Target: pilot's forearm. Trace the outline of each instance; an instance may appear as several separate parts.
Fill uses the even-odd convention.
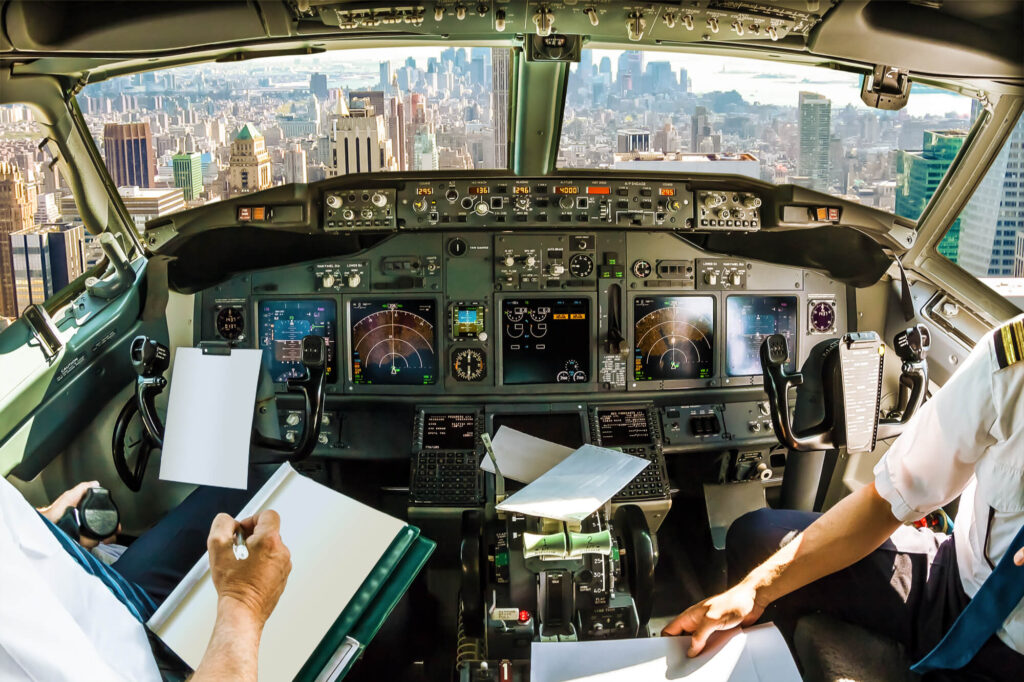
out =
[[[873,482],[843,499],[793,540],[752,571],[742,582],[755,590],[755,601],[762,607],[783,596],[818,579],[842,569],[858,561],[880,546],[901,524],[892,514],[890,504],[878,494]]]
[[[256,682],[259,647],[263,624],[246,608],[233,600],[222,598],[219,602],[216,621],[209,645],[200,664],[191,680],[197,682],[211,680],[238,680],[246,682]]]

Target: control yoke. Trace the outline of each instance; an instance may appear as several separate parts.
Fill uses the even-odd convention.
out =
[[[112,443],[114,465],[120,477],[127,487],[134,492],[140,491],[146,467],[152,451],[163,447],[164,426],[156,410],[155,399],[168,384],[163,374],[169,367],[170,353],[166,346],[148,336],[138,336],[130,344],[130,359],[137,376],[134,396],[124,405],[115,422]],[[306,369],[306,378],[288,380],[288,392],[298,392],[304,395],[305,417],[303,433],[295,443],[265,437],[254,426],[250,454],[250,463],[266,463],[301,460],[309,456],[315,447],[324,409],[326,372],[326,343],[323,337],[311,335],[302,340],[301,360]],[[142,423],[142,438],[139,444],[134,469],[127,464],[126,447],[129,425],[137,413]]]
[[[796,430],[789,405],[789,389],[806,385],[804,373],[789,373],[784,369],[790,357],[786,336],[775,334],[765,339],[760,349],[764,380],[774,430],[780,442],[792,451],[821,451],[847,447],[850,452],[872,450],[877,439],[888,439],[900,434],[923,403],[928,386],[927,353],[930,347],[930,332],[924,324],[918,324],[896,334],[893,343],[897,356],[902,360],[899,397],[896,407],[883,418],[878,418],[881,378],[881,361],[885,348],[874,332],[850,333],[814,348],[804,370],[820,360],[823,417],[816,425]]]

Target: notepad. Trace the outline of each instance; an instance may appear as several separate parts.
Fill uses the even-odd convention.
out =
[[[340,615],[353,600],[368,604],[375,598],[369,591],[382,589],[383,580],[367,578],[380,568],[383,556],[396,557],[395,542],[401,542],[410,527],[403,522],[315,482],[284,463],[237,517],[244,518],[266,509],[276,510],[281,517],[280,534],[291,553],[292,569],[284,593],[264,628],[259,655],[260,680],[292,680],[311,658],[329,631],[336,627]],[[216,616],[217,599],[210,572],[208,555],[204,555],[151,618],[147,626],[193,669],[199,665],[210,639]]]

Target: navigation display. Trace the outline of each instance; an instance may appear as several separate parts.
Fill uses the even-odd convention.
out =
[[[710,296],[650,296],[634,298],[634,380],[639,381],[660,381],[711,378],[714,374],[715,350],[714,298]]]
[[[351,348],[352,383],[364,385],[427,385],[435,383],[437,374],[436,345],[436,306],[433,300],[403,300],[355,300],[350,302]]]
[[[786,367],[788,372],[796,371],[797,296],[769,296],[737,295],[728,297],[726,303],[726,373],[730,376],[761,375],[760,348],[764,339],[773,334],[781,334],[786,337],[790,351],[790,359]]]
[[[423,435],[422,446],[424,450],[475,450],[476,420],[475,414],[425,414],[423,420]]]
[[[619,410],[599,410],[597,414],[598,428],[601,445],[605,447],[616,447],[651,444],[652,440],[646,409],[621,409]]]
[[[584,383],[590,381],[590,300],[585,298],[536,298],[532,299],[507,299],[502,302],[502,359],[504,384]]]
[[[262,300],[258,308],[259,346],[264,351],[262,360],[275,382],[283,383],[292,378],[298,379],[305,378],[306,372],[301,362],[301,341],[307,335],[317,335],[325,338],[327,350],[326,381],[333,382],[335,378],[336,358],[336,305],[332,299],[293,299],[289,300]]]

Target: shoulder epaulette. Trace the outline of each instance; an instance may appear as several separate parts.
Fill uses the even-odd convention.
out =
[[[993,340],[997,363],[1000,369],[1005,368],[1013,364],[1024,361],[1024,318],[1018,318],[1001,326],[995,333]]]

